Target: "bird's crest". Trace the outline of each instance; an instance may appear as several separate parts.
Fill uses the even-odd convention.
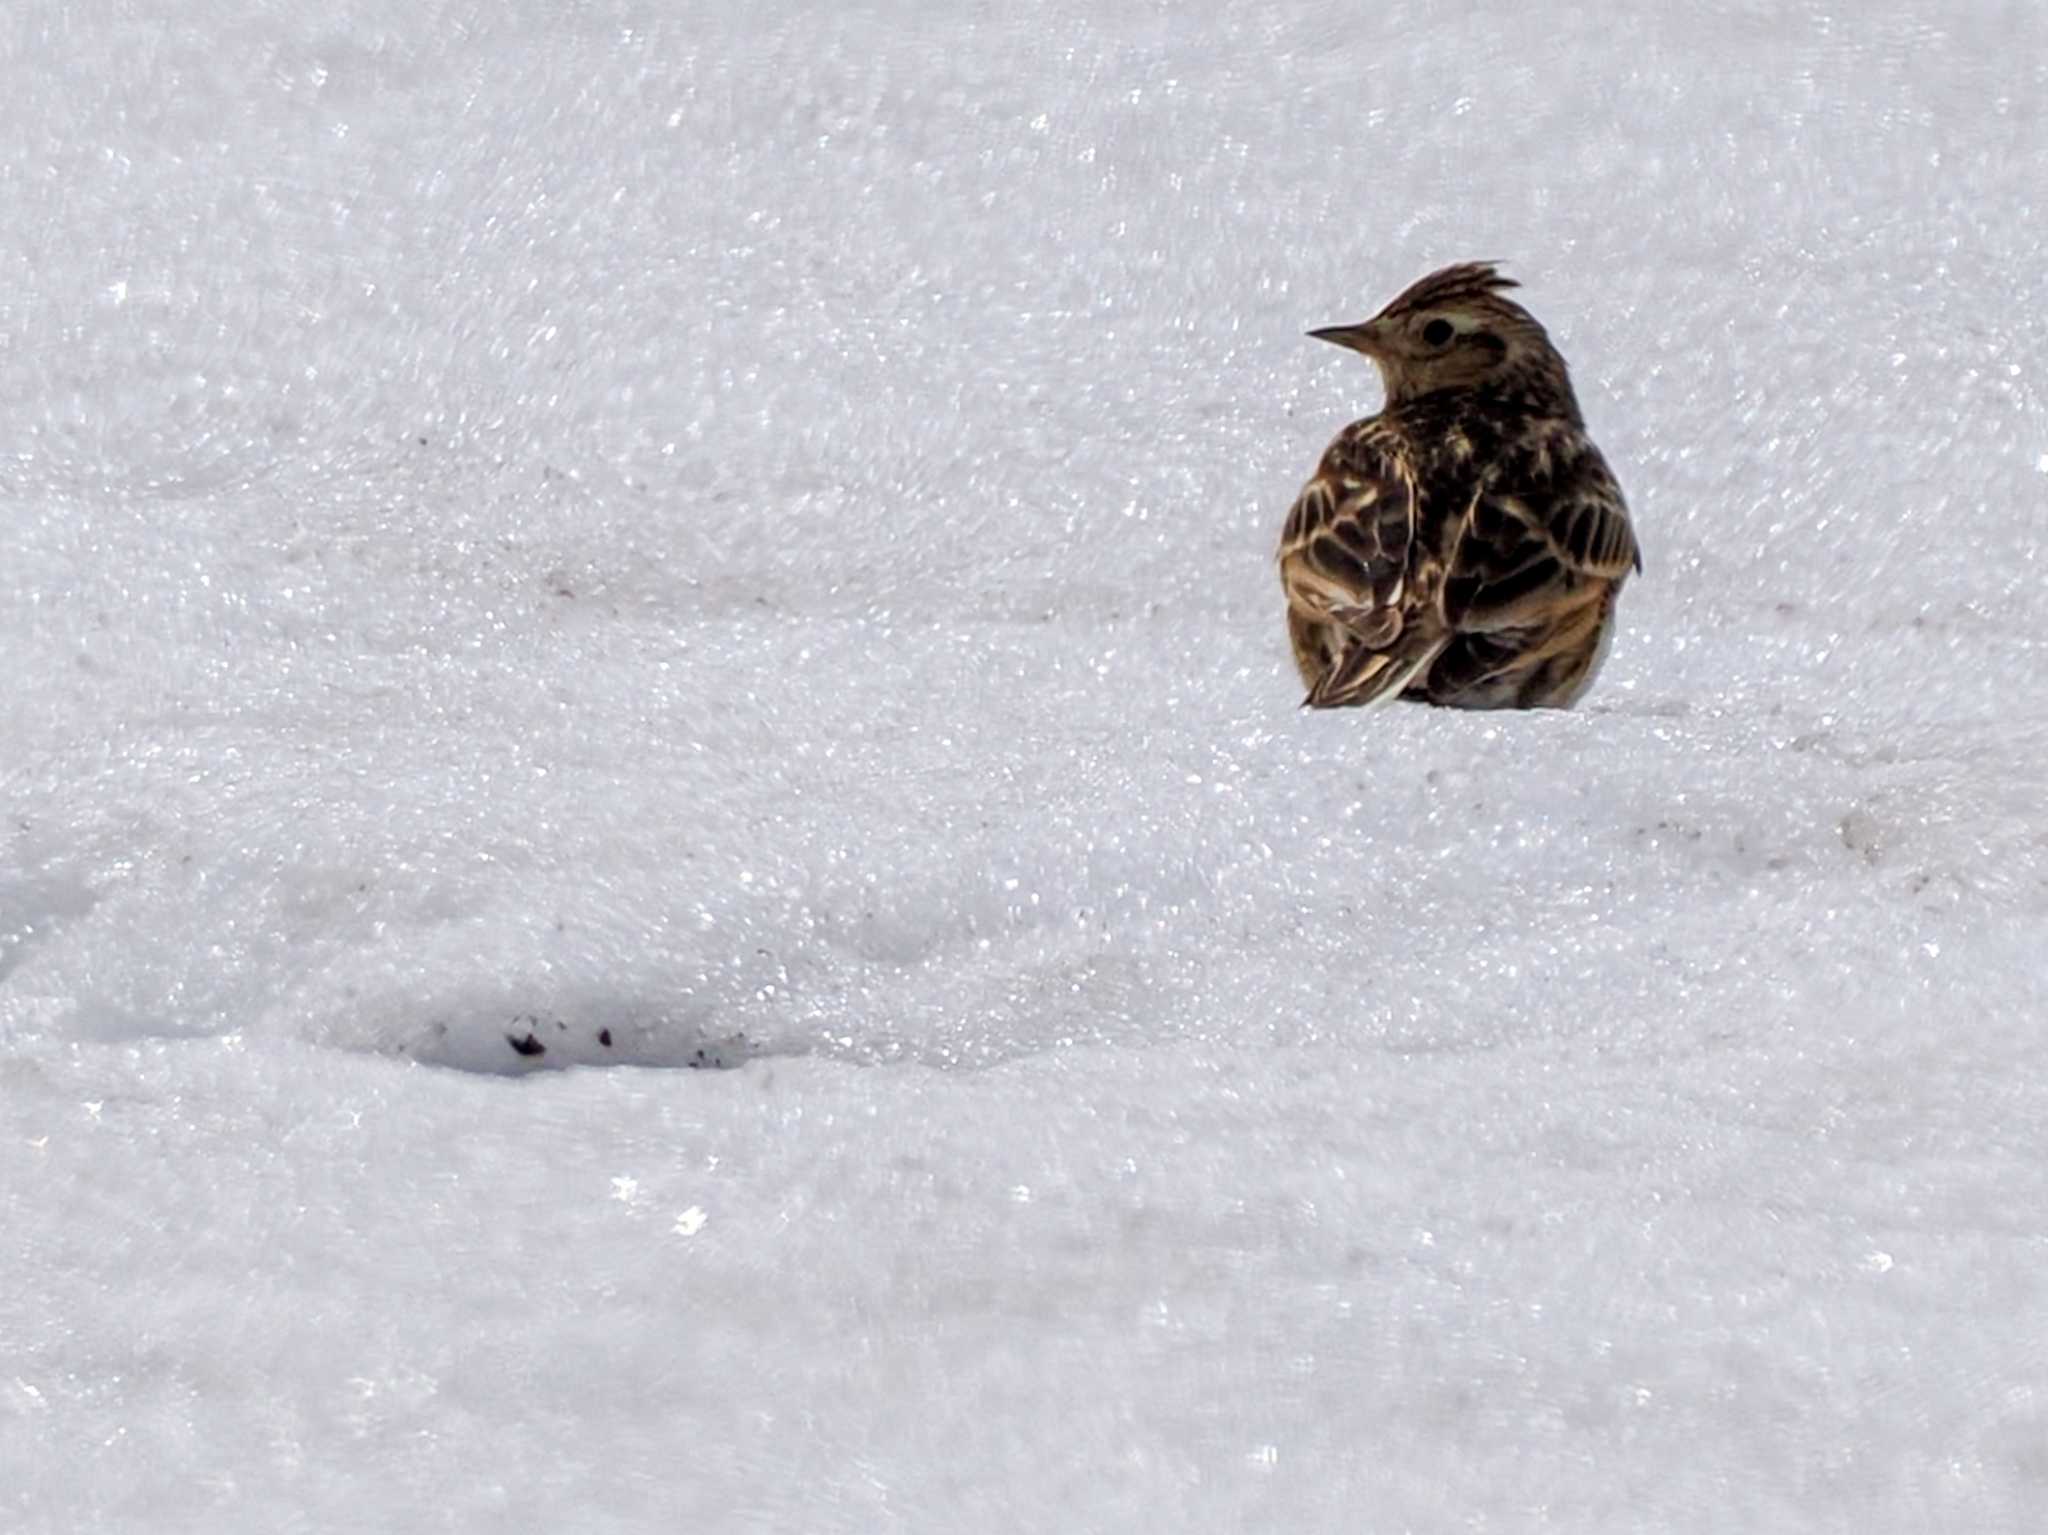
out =
[[[1495,261],[1456,263],[1431,273],[1413,283],[1382,310],[1383,316],[1454,303],[1489,299],[1503,290],[1519,286],[1517,281],[1502,274]]]

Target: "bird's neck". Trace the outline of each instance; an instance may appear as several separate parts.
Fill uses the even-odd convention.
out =
[[[1554,417],[1583,426],[1583,416],[1568,378],[1543,369],[1509,369],[1479,384],[1389,396],[1384,412],[1418,427],[1447,426],[1469,417],[1507,418],[1524,417]]]

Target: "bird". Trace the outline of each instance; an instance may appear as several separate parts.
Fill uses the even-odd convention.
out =
[[[1290,643],[1306,692],[1304,708],[1371,706],[1395,697],[1467,709],[1569,707],[1584,696],[1606,656],[1620,587],[1643,566],[1636,536],[1617,478],[1588,434],[1565,362],[1538,321],[1505,292],[1520,285],[1490,260],[1446,266],[1417,280],[1367,321],[1312,330],[1308,336],[1359,352],[1376,364],[1384,387],[1383,408],[1339,431],[1288,512],[1277,551]]]

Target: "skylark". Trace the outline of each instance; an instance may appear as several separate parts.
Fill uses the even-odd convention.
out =
[[[1290,639],[1311,707],[1359,706],[1398,696],[1461,708],[1568,707],[1586,692],[1606,654],[1619,588],[1642,561],[1618,483],[1585,429],[1565,363],[1536,319],[1502,291],[1517,286],[1491,263],[1463,263],[1421,278],[1369,321],[1311,331],[1311,336],[1359,351],[1377,364],[1386,390],[1383,410],[1340,431],[1289,512],[1278,551]]]

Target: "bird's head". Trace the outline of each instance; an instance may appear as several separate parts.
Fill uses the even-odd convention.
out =
[[[1436,271],[1410,286],[1369,321],[1312,330],[1309,336],[1360,351],[1379,367],[1389,407],[1432,393],[1473,389],[1517,399],[1528,407],[1554,410],[1577,418],[1578,411],[1566,365],[1535,318],[1502,292],[1518,284],[1499,273],[1494,263],[1462,263]]]

